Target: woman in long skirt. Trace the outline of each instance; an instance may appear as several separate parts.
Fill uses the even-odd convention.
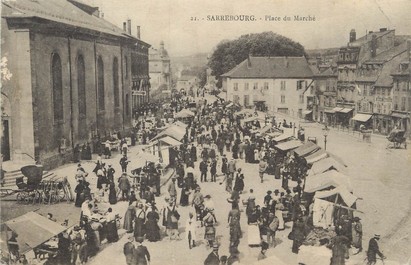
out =
[[[278,230],[283,230],[285,229],[283,215],[284,205],[280,202],[276,204],[275,209],[275,216],[277,216],[279,223]]]
[[[117,226],[116,216],[114,212],[112,212],[112,208],[109,208],[108,211],[106,218],[107,224],[106,222],[107,240],[109,243],[113,242],[117,242],[119,239],[118,233]]]
[[[186,182],[183,182],[182,184],[181,191],[180,202],[180,206],[188,206],[189,204],[189,198],[190,190]]]
[[[135,205],[131,200],[129,203],[128,209],[126,211],[124,218],[123,228],[129,233],[133,232],[133,221],[135,217],[136,212]]]
[[[117,203],[117,193],[115,188],[115,184],[114,183],[110,183],[109,198],[109,203],[112,205]]]
[[[146,225],[145,226],[146,234],[146,238],[151,242],[155,242],[159,240],[160,240],[160,229],[158,225],[159,218],[160,218],[158,213],[153,209],[153,206],[150,206],[148,210],[147,217]]]
[[[213,210],[209,210],[205,216],[204,216],[203,220],[205,228],[205,232],[204,239],[207,240],[210,247],[213,246],[213,242],[215,241],[216,230],[214,226],[214,225],[216,221],[215,217],[213,213]]]
[[[145,233],[145,224],[146,214],[144,210],[143,209],[143,204],[139,203],[137,208],[135,218],[135,220],[134,225],[135,223],[134,231],[134,235],[137,240],[137,237],[143,237]]]
[[[84,193],[84,189],[83,180],[80,179],[79,182],[75,188],[75,190],[74,190],[76,194],[75,205],[77,207],[81,207],[81,206],[85,199]]]

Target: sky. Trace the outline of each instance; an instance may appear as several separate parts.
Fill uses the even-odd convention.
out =
[[[128,18],[132,20],[132,34],[136,36],[136,26],[141,25],[141,39],[158,49],[160,41],[164,41],[170,56],[184,56],[199,53],[211,53],[214,47],[221,41],[225,39],[235,39],[244,34],[271,31],[290,38],[302,44],[306,49],[329,48],[344,46],[348,41],[350,29],[355,29],[358,38],[366,34],[367,30],[377,31],[381,28],[396,29],[396,35],[411,35],[411,0],[210,0],[204,1],[190,0],[82,0],[92,5],[98,6],[104,14],[104,18],[120,27]],[[257,21],[208,21],[207,17],[218,15],[254,15]],[[294,21],[294,15],[302,17],[315,17],[315,21]],[[265,16],[278,17],[280,21],[267,21]],[[283,21],[284,16],[290,17],[292,21]]]

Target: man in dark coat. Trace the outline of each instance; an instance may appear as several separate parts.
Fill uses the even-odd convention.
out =
[[[135,236],[130,235],[128,238],[128,242],[126,243],[125,244],[123,248],[123,252],[125,256],[127,265],[134,265],[136,264],[135,253],[136,250],[134,244],[133,245],[134,237]]]
[[[127,172],[127,166],[129,161],[128,160],[126,155],[122,155],[124,156],[121,158],[119,163],[120,163],[122,170],[122,172]]]
[[[382,259],[383,259],[387,258],[381,253],[379,249],[378,240],[380,239],[380,235],[379,234],[375,234],[373,238],[370,239],[367,254],[367,261],[368,259],[367,265],[372,265],[376,264],[377,255]]]
[[[298,254],[299,248],[303,242],[303,241],[305,237],[305,225],[301,217],[294,223],[294,225],[292,229],[292,235],[293,239],[292,252]]]
[[[197,149],[194,144],[192,144],[191,149],[191,156],[194,162],[198,161],[197,160]]]
[[[144,239],[143,237],[138,237],[137,239],[138,245],[135,251],[136,265],[147,265],[150,261],[150,255],[148,251],[147,247],[143,246],[142,243]]]
[[[345,263],[345,258],[348,250],[349,240],[346,236],[341,234],[337,234],[331,241],[332,252],[331,265],[344,265]]]
[[[198,167],[200,167],[201,177],[201,182],[205,181],[206,183],[207,181],[207,174],[208,166],[206,160],[204,160],[200,162],[200,166]]]
[[[220,264],[220,260],[218,252],[219,247],[217,243],[214,243],[213,246],[213,251],[209,254],[204,262],[204,265],[218,265]]]
[[[118,187],[122,193],[122,200],[126,199],[128,200],[129,191],[131,187],[131,185],[126,173],[123,173],[119,179],[118,178],[119,185],[118,183]]]

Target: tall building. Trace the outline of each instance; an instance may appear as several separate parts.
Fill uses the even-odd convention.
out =
[[[334,110],[336,123],[344,127],[348,127],[352,118],[353,118],[357,111],[356,109],[357,103],[360,98],[360,90],[356,83],[356,81],[358,70],[364,62],[374,58],[380,54],[393,48],[395,43],[395,30],[389,30],[386,28],[381,28],[380,31],[376,32],[371,31],[364,36],[356,40],[356,35],[355,30],[352,30],[349,35],[349,42],[347,46],[340,48],[337,63],[338,72],[337,91],[337,106]],[[364,81],[367,83],[368,79]]]
[[[246,107],[251,107],[257,105],[261,108],[283,113],[296,117],[302,117],[312,112],[313,86],[313,73],[304,57],[251,57],[245,60],[228,72],[222,75],[223,81],[223,87],[227,92],[227,99]]]
[[[12,75],[11,79],[2,83],[2,100],[4,107],[2,113],[2,155],[4,160],[21,161],[37,160],[47,168],[55,167],[72,159],[72,150],[78,144],[82,145],[99,137],[103,139],[118,131],[124,135],[132,127],[132,91],[143,88],[137,81],[145,83],[148,89],[148,50],[150,45],[131,35],[131,20],[127,21],[121,29],[105,20],[97,7],[90,6],[76,0],[30,1],[21,0],[2,1],[2,14],[1,33],[2,43],[1,56],[8,59],[8,67]]]
[[[171,90],[171,69],[170,58],[167,51],[164,47],[164,43],[165,42],[161,41],[158,49],[151,48],[149,52],[149,69],[150,81],[152,90],[162,89],[160,90]]]

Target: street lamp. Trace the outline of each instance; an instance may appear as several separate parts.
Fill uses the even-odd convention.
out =
[[[327,138],[329,130],[328,128],[323,128],[324,143],[324,148],[326,151],[327,142]]]

